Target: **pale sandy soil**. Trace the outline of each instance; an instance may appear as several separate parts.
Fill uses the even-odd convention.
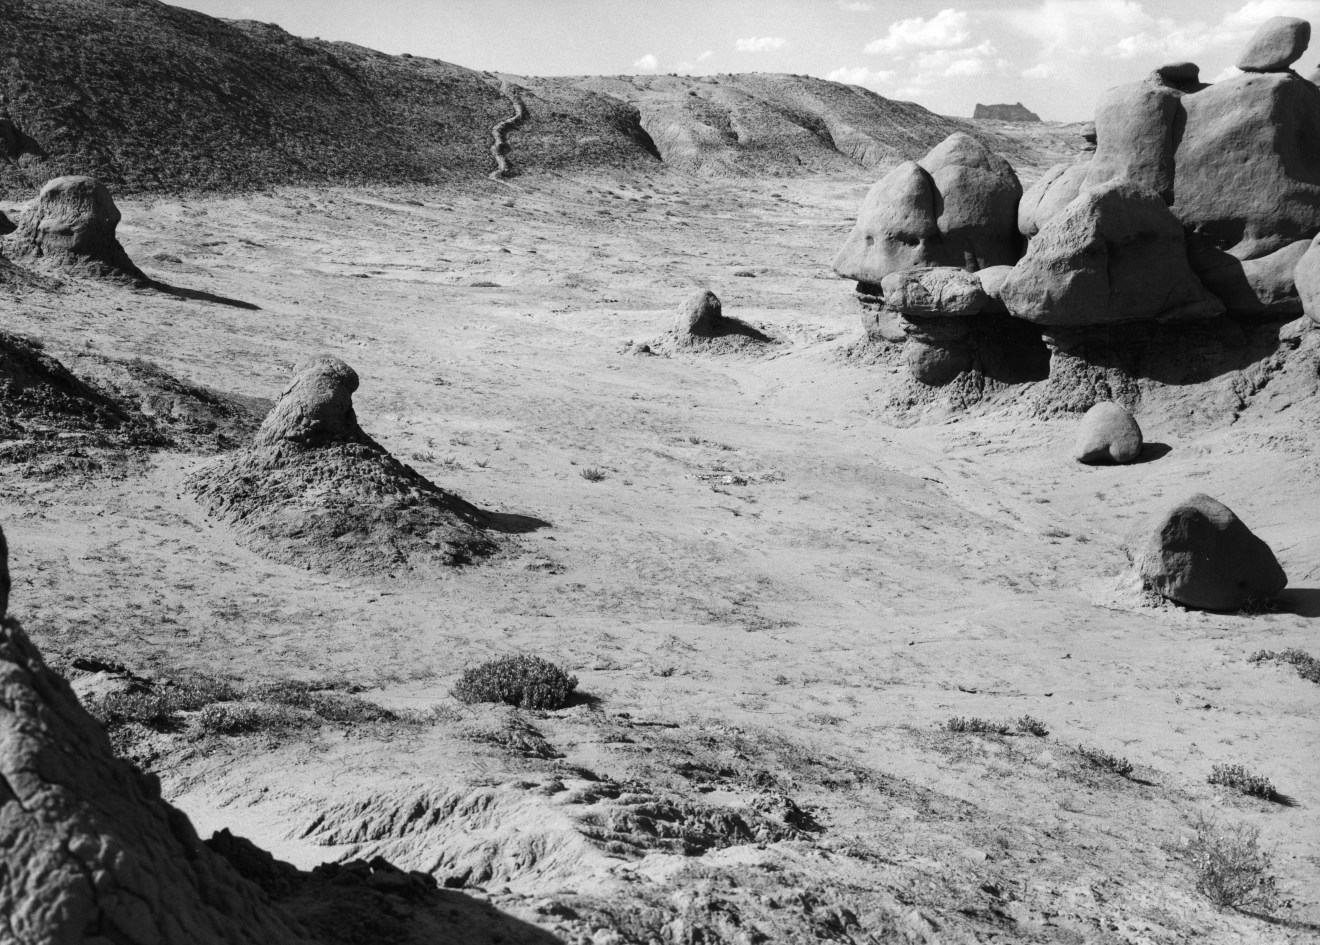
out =
[[[286,191],[243,198],[124,200],[120,237],[137,264],[163,281],[257,304],[258,311],[79,282],[5,302],[5,330],[37,337],[72,367],[79,351],[147,359],[185,379],[220,390],[274,399],[303,355],[328,350],[347,360],[363,378],[355,401],[362,426],[406,463],[486,509],[540,518],[549,526],[509,540],[511,554],[433,580],[343,580],[272,564],[241,548],[180,490],[207,457],[161,452],[112,476],[44,481],[6,475],[0,501],[14,572],[13,610],[47,654],[102,654],[150,677],[194,670],[240,679],[345,677],[386,707],[433,710],[422,727],[275,739],[162,740],[154,762],[170,798],[208,831],[225,825],[301,865],[379,850],[400,865],[450,876],[485,865],[484,895],[574,942],[628,925],[602,903],[649,903],[657,909],[735,912],[777,941],[817,928],[895,928],[916,941],[1314,941],[1320,928],[1320,687],[1247,657],[1259,648],[1320,650],[1320,546],[1316,406],[1261,399],[1235,422],[1200,427],[1158,410],[1138,417],[1167,455],[1129,468],[1086,468],[1069,459],[1074,423],[987,409],[963,416],[897,414],[885,407],[898,366],[845,357],[860,330],[851,288],[827,269],[868,182],[782,181],[723,185],[662,177],[639,183],[526,179],[453,191]],[[1291,581],[1277,612],[1212,616],[1143,604],[1126,583],[1125,541],[1170,503],[1200,490],[1222,499],[1274,548]],[[595,799],[581,768],[644,795],[741,810],[766,793],[791,797],[824,829],[807,836],[683,856],[643,841],[615,815],[630,799]],[[541,654],[576,672],[591,703],[526,719],[563,758],[526,758],[485,741],[511,713],[459,705],[447,693],[462,668],[509,651]],[[1198,812],[1259,826],[1292,904],[1275,923],[1215,910],[1197,895],[1180,849]],[[693,288],[712,287],[732,314],[782,340],[765,356],[638,356],[624,346],[658,337]],[[1026,713],[1048,724],[1049,738],[986,739],[937,731],[951,715],[1013,720]],[[1214,763],[1239,763],[1268,777],[1295,807],[1230,795],[1204,781]],[[1080,743],[1128,757],[1137,767],[1132,780],[1089,769],[1070,750]],[[440,806],[445,795],[463,802],[424,828],[403,815],[372,822],[387,807]],[[625,848],[587,844],[576,810],[634,837]]]

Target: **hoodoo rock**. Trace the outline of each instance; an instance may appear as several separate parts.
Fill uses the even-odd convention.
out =
[[[203,844],[186,816],[163,800],[158,779],[115,757],[105,730],[84,710],[67,682],[48,667],[21,627],[7,617],[0,628],[0,845],[4,848],[5,878],[0,884],[0,906],[7,941],[30,943],[115,942],[124,945],[270,945],[311,942],[302,928],[225,860]],[[8,588],[7,566],[0,587]]]
[[[1246,72],[1268,73],[1289,71],[1293,63],[1300,59],[1309,44],[1312,27],[1308,21],[1293,17],[1277,16],[1271,18],[1261,25],[1237,60],[1236,67]]]
[[[1112,464],[1128,464],[1139,458],[1143,445],[1142,433],[1135,419],[1127,409],[1111,401],[1096,403],[1087,411],[1081,422],[1074,451],[1074,458],[1080,462],[1091,465]]]
[[[1192,608],[1219,611],[1236,611],[1251,603],[1275,597],[1286,587],[1287,578],[1270,547],[1248,529],[1227,506],[1205,494],[1196,494],[1161,516],[1137,564],[1143,583],[1163,596]]]
[[[1320,326],[1320,236],[1317,236],[1308,246],[1296,265],[1293,275],[1300,302],[1306,315],[1316,324]]]
[[[971,136],[956,132],[917,162],[903,162],[869,190],[855,226],[833,262],[835,273],[863,284],[876,285],[889,273],[918,267],[955,266],[973,271],[990,265],[1013,264],[1021,253],[1016,228],[1017,206],[1022,194],[1021,186],[1010,165]]]
[[[1019,205],[1017,224],[1021,234],[1028,239],[1035,237],[1042,225],[1062,210],[1078,196],[1089,172],[1089,166],[1085,163],[1069,164],[1063,163],[1054,165],[1030,188],[1025,192]]]
[[[1197,240],[1189,248],[1189,257],[1193,268],[1206,288],[1223,302],[1229,314],[1239,318],[1270,319],[1285,318],[1302,314],[1303,306],[1296,282],[1295,271],[1311,245],[1311,240],[1299,240],[1261,257],[1241,260],[1229,253],[1214,249]]]
[[[679,311],[675,321],[675,330],[681,335],[693,335],[703,337],[709,337],[718,333],[724,321],[721,300],[710,290],[702,290],[690,297]]]
[[[1224,313],[1222,304],[1203,289],[1188,264],[1183,229],[1156,193],[1129,180],[1117,180],[1085,191],[1057,215],[1048,221],[1032,241],[1025,256],[1007,277],[1000,291],[1011,314],[1043,326],[1083,326],[1158,319],[1163,321],[1210,318]]]
[[[886,276],[881,284],[887,304],[906,316],[943,317],[966,317],[974,315],[985,309],[989,301],[976,274],[954,267],[934,267],[900,271]]]
[[[303,361],[248,449],[235,452],[194,473],[185,486],[212,515],[234,525],[242,542],[272,559],[324,572],[353,573],[427,569],[462,564],[495,551],[495,544],[485,531],[491,517],[398,461],[360,428],[351,402],[359,376],[339,358],[322,355]]]
[[[1094,187],[1114,179],[1127,179],[1150,189],[1168,202],[1173,198],[1175,171],[1175,127],[1181,93],[1154,79],[1110,88],[1100,99],[1096,113],[1097,150],[1089,164],[1083,187]]]
[[[147,278],[132,262],[115,236],[121,215],[106,187],[91,177],[69,176],[51,180],[42,189],[34,204],[20,216],[16,230],[5,242],[14,258],[36,258],[58,267],[137,282],[147,282]]]

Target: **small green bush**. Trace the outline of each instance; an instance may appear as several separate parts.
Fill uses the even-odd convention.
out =
[[[1231,908],[1240,910],[1247,907],[1268,915],[1275,911],[1280,900],[1276,880],[1272,873],[1272,856],[1259,847],[1259,829],[1244,824],[1220,829],[1215,821],[1202,815],[1195,824],[1195,834],[1188,846],[1187,850],[1196,878],[1196,890],[1207,897],[1220,909]]]
[[[1265,662],[1275,662],[1291,664],[1302,678],[1313,683],[1320,684],[1320,660],[1297,648],[1291,648],[1279,652],[1264,650],[1257,651],[1249,658],[1250,662],[1258,663]]]
[[[1126,778],[1132,773],[1134,767],[1126,758],[1113,755],[1100,749],[1078,745],[1077,749],[1078,755],[1093,766],[1107,770]]]
[[[516,655],[496,659],[466,670],[452,690],[454,696],[464,703],[496,702],[522,708],[555,710],[565,707],[579,680],[550,662],[536,656]]]
[[[1248,772],[1240,763],[1231,765],[1214,765],[1207,780],[1211,784],[1227,787],[1241,793],[1269,800],[1273,800],[1279,796],[1268,778]]]
[[[1043,722],[1028,715],[1024,715],[1016,721],[1016,726],[1019,732],[1036,737],[1045,737],[1049,734],[1047,726]]]
[[[960,733],[1007,735],[1010,731],[1009,725],[979,718],[952,717],[945,722],[943,727],[949,732]]]

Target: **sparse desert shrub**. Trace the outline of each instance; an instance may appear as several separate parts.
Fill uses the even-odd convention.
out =
[[[567,674],[555,664],[536,656],[516,655],[492,660],[466,670],[452,690],[454,696],[464,703],[497,702],[522,708],[555,710],[565,707],[578,682],[576,677]]]
[[[606,479],[606,473],[602,470],[596,467],[587,467],[580,471],[581,477],[590,482],[598,482]]]
[[[1287,663],[1293,665],[1300,676],[1307,681],[1320,684],[1320,660],[1297,648],[1290,648],[1279,652],[1264,650],[1257,651],[1248,660],[1253,663],[1272,662]]]
[[[947,732],[982,734],[1004,735],[1009,734],[1011,728],[1006,724],[979,718],[952,717],[945,722],[943,726]]]
[[[1043,722],[1028,715],[1024,715],[1017,720],[1016,727],[1019,732],[1036,737],[1045,737],[1049,734],[1047,726]]]
[[[304,710],[311,713],[319,719],[339,724],[349,725],[396,720],[395,714],[380,706],[367,700],[327,692],[310,683],[285,681],[251,688],[246,695],[252,700]]]
[[[315,719],[308,715],[297,712],[286,706],[244,702],[240,703],[219,703],[206,706],[198,714],[195,720],[197,727],[203,732],[221,735],[241,735],[261,732],[272,733],[283,732],[317,723]]]
[[[162,694],[154,692],[141,692],[111,693],[99,699],[88,700],[85,708],[108,730],[130,723],[136,723],[159,730],[169,727],[173,720],[173,712],[166,698]]]
[[[1259,829],[1245,824],[1222,828],[1212,819],[1201,815],[1194,825],[1195,833],[1187,849],[1196,878],[1196,890],[1211,900],[1217,907],[1239,909],[1250,908],[1268,915],[1273,913],[1280,902],[1276,879],[1272,873],[1272,855],[1259,846]]]
[[[1126,778],[1133,772],[1134,766],[1124,757],[1116,756],[1097,748],[1091,748],[1079,745],[1076,750],[1079,756],[1093,766],[1107,770]]]
[[[1214,765],[1207,780],[1211,784],[1227,787],[1241,793],[1269,800],[1273,800],[1279,796],[1268,778],[1248,772],[1240,763],[1230,765]]]

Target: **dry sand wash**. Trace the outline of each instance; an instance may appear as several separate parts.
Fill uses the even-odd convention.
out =
[[[1254,649],[1314,648],[1320,605],[1316,406],[1258,394],[1233,422],[1209,427],[1169,415],[1140,417],[1149,439],[1173,448],[1159,460],[1127,468],[1085,468],[1069,458],[1074,423],[975,414],[903,427],[878,393],[895,367],[845,357],[859,334],[851,287],[827,272],[866,182],[699,183],[657,176],[643,183],[542,177],[449,190],[287,190],[244,198],[124,199],[120,240],[149,275],[260,306],[254,310],[67,280],[55,292],[17,287],[3,301],[7,331],[40,337],[67,364],[135,355],[207,388],[273,399],[305,354],[332,351],[361,374],[357,415],[386,449],[485,509],[544,519],[513,554],[430,582],[327,580],[244,552],[180,490],[207,456],[165,451],[83,478],[4,477],[0,499],[14,570],[13,611],[53,661],[93,653],[161,679],[190,670],[242,680],[342,677],[384,706],[431,711],[430,725],[295,739],[149,737],[135,749],[203,833],[227,825],[300,865],[371,852],[481,888],[496,904],[571,941],[715,930],[715,940],[867,939],[864,929],[917,941],[995,935],[1014,941],[1304,941],[1320,926],[1317,688],[1284,669],[1247,663]],[[1120,589],[1126,535],[1192,490],[1221,496],[1275,549],[1292,582],[1277,613],[1232,617],[1139,607]],[[1197,810],[1260,825],[1295,904],[1279,924],[1217,913],[1195,894],[1178,846]],[[573,670],[594,702],[537,717],[456,705],[447,692],[462,667],[511,650],[539,653]],[[640,357],[624,344],[660,336],[678,303],[700,284],[784,343],[762,358]],[[954,714],[1013,719],[1027,713],[1049,724],[1049,741],[944,735],[935,726]],[[1204,778],[1215,762],[1239,762],[1270,777],[1294,808],[1217,793]],[[1067,748],[1081,742],[1130,757],[1138,781],[1091,772]],[[738,811],[751,836],[716,814]]]

